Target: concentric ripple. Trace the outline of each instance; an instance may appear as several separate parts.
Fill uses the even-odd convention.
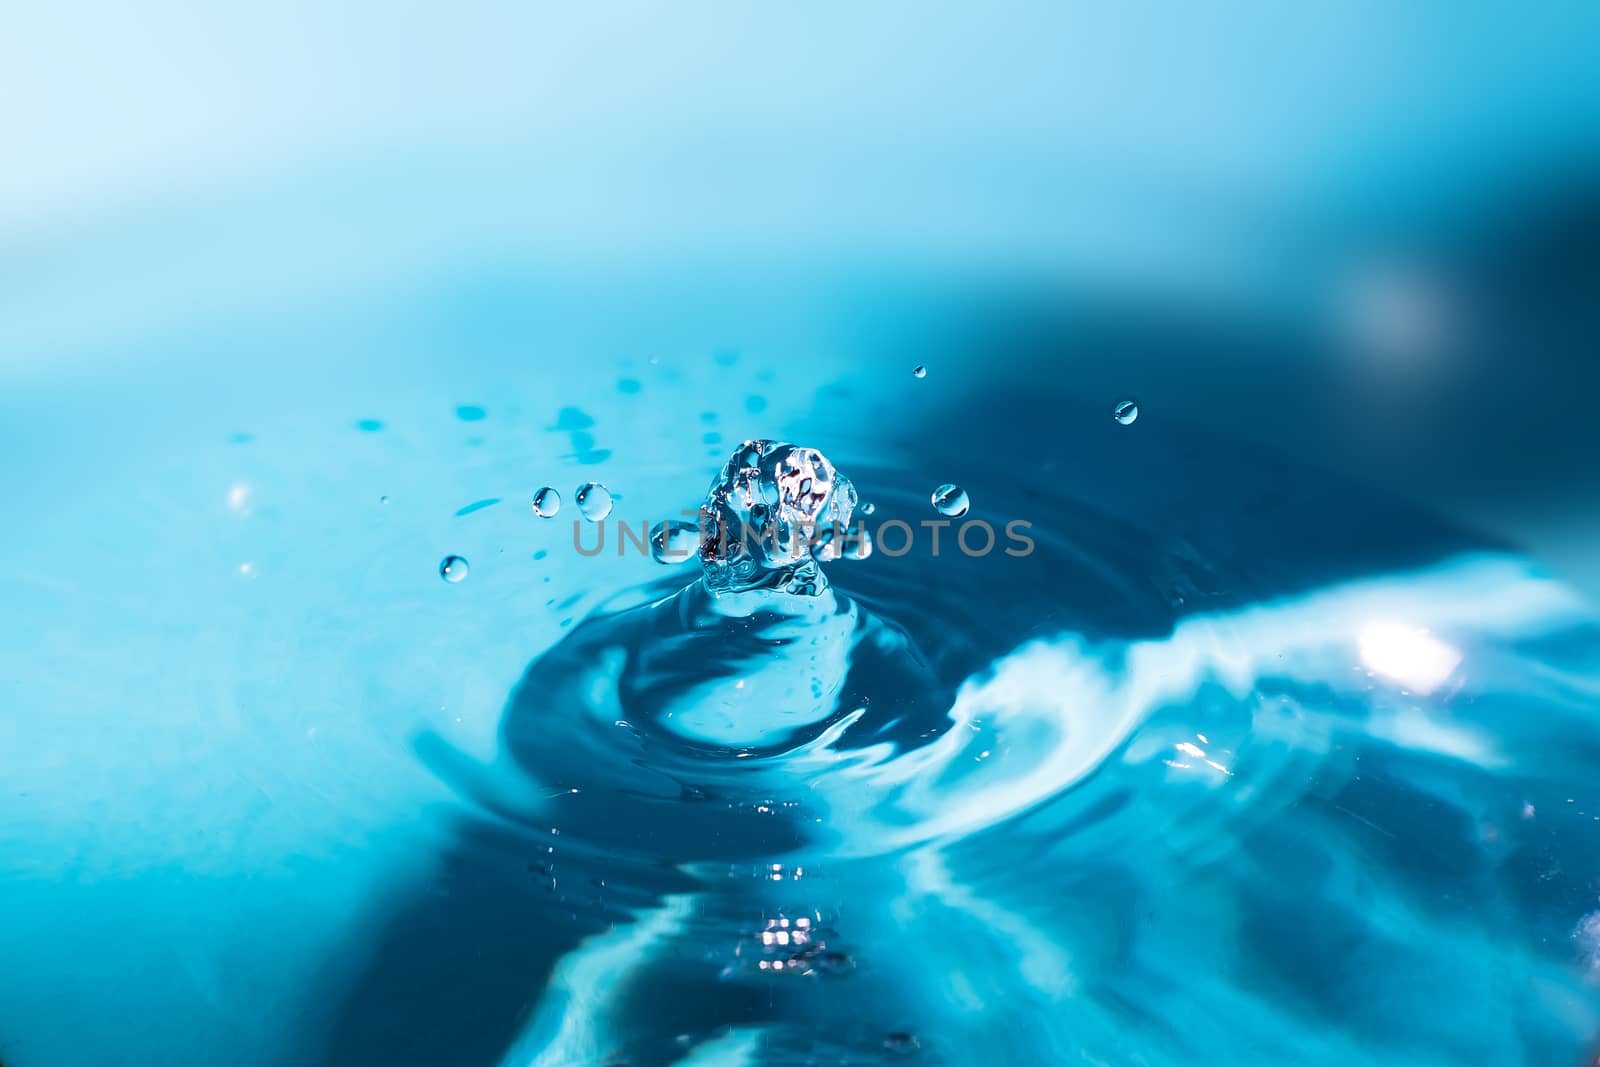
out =
[[[629,1052],[652,1062],[803,1063],[816,1053],[882,1056],[886,1047],[937,1062],[1067,1062],[1079,1049],[1109,1049],[1133,1025],[1149,1063],[1194,1063],[1240,1042],[1299,1062],[1340,1064],[1382,1042],[1425,1063],[1456,1063],[1469,1045],[1497,1050],[1495,1062],[1538,1062],[1530,1051],[1571,1043],[1566,1024],[1489,1010],[1531,983],[1571,986],[1572,972],[1500,935],[1502,925],[1536,913],[1495,872],[1529,841],[1551,783],[1586,772],[1561,739],[1590,732],[1597,688],[1589,616],[1568,591],[1514,556],[1481,554],[1264,597],[1250,592],[1248,561],[1213,558],[1150,527],[1001,482],[985,485],[977,513],[1015,553],[963,551],[953,522],[925,525],[926,500],[913,473],[868,469],[877,552],[863,560],[826,554],[823,527],[850,519],[856,491],[817,451],[749,441],[714,482],[702,512],[725,524],[699,540],[706,578],[672,577],[587,620],[530,665],[504,712],[501,761],[483,769],[425,738],[423,756],[480,809],[535,836],[554,833],[568,874],[630,896],[632,922],[571,942],[535,1021],[505,1063],[552,1065]],[[1455,1003],[1481,1006],[1443,1038],[1407,986],[1371,978],[1385,966],[1428,975]],[[1329,1030],[1251,992],[1262,980],[1305,990],[1308,1004],[1359,1004],[1354,1031]],[[762,990],[768,1007],[740,1028],[717,1013],[729,986]],[[758,534],[757,548],[728,537],[730,520]],[[1454,909],[1439,910],[1432,886],[1449,882]],[[700,1004],[653,995],[702,988]],[[598,974],[634,975],[606,993]],[[1564,663],[1552,648],[1590,648]]]

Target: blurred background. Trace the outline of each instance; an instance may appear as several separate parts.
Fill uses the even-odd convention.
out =
[[[675,510],[742,437],[872,427],[888,440],[935,434],[977,454],[1006,412],[979,398],[1024,395],[1075,420],[1136,398],[1143,426],[1231,442],[1297,473],[1392,500],[1533,555],[1592,598],[1600,594],[1600,333],[1600,6],[1590,2],[1174,6],[1119,4],[644,5],[12,4],[0,41],[0,573],[0,1047],[5,1063],[252,1062],[302,993],[281,978],[312,965],[387,884],[369,860],[377,832],[444,794],[413,767],[406,741],[421,711],[487,744],[510,678],[624,573],[610,561],[529,636],[501,625],[527,591],[479,562],[509,543],[499,534],[463,534],[457,507],[602,472],[622,500]],[[444,604],[437,559],[462,550],[500,615]],[[924,408],[904,396],[917,363],[929,365]],[[650,480],[692,466],[691,489]],[[93,1013],[99,1044],[72,1038]],[[604,414],[593,433],[566,408]],[[1284,551],[1315,530],[1283,529]]]
[[[202,377],[192,392],[155,401],[190,411],[218,390],[334,390],[352,374],[390,375],[401,331],[432,369],[475,354],[469,341],[446,353],[403,322],[424,290],[488,304],[478,312],[539,318],[580,294],[596,316],[672,287],[714,292],[713,309],[782,308],[804,323],[849,317],[851,297],[881,307],[884,288],[953,317],[955,307],[1040,335],[1099,323],[1117,344],[1041,346],[981,368],[1092,391],[1137,394],[1191,419],[1438,508],[1535,550],[1592,590],[1600,575],[1587,547],[1597,519],[1594,300],[1600,212],[1600,12],[1593,6],[1357,2],[1290,11],[1259,2],[1178,11],[1161,4],[1003,4],[934,13],[917,4],[829,5],[791,12],[726,5],[609,5],[590,11],[471,4],[463,10],[286,4],[246,12],[179,3],[15,7],[0,45],[0,392],[6,453],[35,457],[7,472],[12,507],[60,483],[44,466],[63,455],[44,396],[63,390],[84,401],[122,377],[191,359]],[[350,316],[359,304],[365,320],[338,353],[265,340],[288,320]],[[207,330],[260,339],[261,351],[207,345]],[[717,316],[698,305],[692,318],[714,336]]]

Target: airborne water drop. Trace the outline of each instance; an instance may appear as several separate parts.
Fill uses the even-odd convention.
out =
[[[700,545],[699,526],[694,523],[669,520],[657,524],[652,531],[650,540],[651,554],[656,562],[666,565],[678,564],[693,558]]]
[[[467,559],[458,555],[449,555],[442,560],[439,569],[440,576],[447,582],[454,584],[465,580],[469,572],[469,565]]]
[[[958,517],[964,515],[971,505],[967,493],[958,485],[947,483],[938,487],[932,495],[931,500],[933,507],[942,514],[949,517]]]
[[[575,497],[577,506],[586,519],[592,522],[602,521],[610,514],[613,504],[611,495],[604,485],[589,481],[578,488]]]
[[[531,505],[536,514],[544,518],[552,517],[558,513],[561,505],[561,497],[558,491],[551,487],[546,486],[538,490],[532,500]]]

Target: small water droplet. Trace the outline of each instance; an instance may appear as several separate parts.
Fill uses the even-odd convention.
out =
[[[546,486],[537,491],[532,500],[531,505],[533,509],[540,517],[549,518],[557,514],[561,505],[561,497],[558,491],[551,487]]]
[[[1139,411],[1137,404],[1130,400],[1122,400],[1115,405],[1113,415],[1117,422],[1123,425],[1129,425],[1136,421]]]
[[[390,497],[387,495],[382,495],[379,499],[380,504],[388,504],[390,501]]]
[[[598,522],[604,519],[610,514],[613,504],[611,494],[601,483],[589,482],[579,487],[575,496],[577,506],[586,519],[592,522]]]
[[[912,372],[917,379],[925,379],[927,372],[926,367],[923,365],[917,365]]]
[[[949,517],[960,517],[968,511],[970,503],[967,493],[960,487],[954,484],[947,483],[938,487],[932,495],[931,500],[933,507],[942,514]]]
[[[874,514],[876,510],[875,504],[871,502],[866,502],[861,504],[859,509],[862,515],[870,516]]]
[[[669,520],[657,524],[652,530],[650,540],[652,557],[659,563],[666,565],[675,565],[694,558],[700,543],[698,524],[689,522]]]
[[[448,555],[441,561],[439,572],[442,578],[447,582],[454,584],[465,580],[469,572],[469,565],[466,558],[456,555]]]

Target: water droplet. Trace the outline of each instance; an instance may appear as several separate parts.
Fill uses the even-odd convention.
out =
[[[469,572],[469,564],[465,558],[457,555],[448,555],[441,561],[439,572],[442,578],[447,582],[454,584],[465,580]]]
[[[675,565],[694,558],[700,543],[698,524],[689,522],[669,520],[657,524],[652,530],[650,542],[652,556],[656,562],[666,565]]]
[[[486,411],[483,407],[476,405],[458,405],[455,410],[457,417],[462,421],[472,422],[481,421],[486,418]]]
[[[604,485],[589,481],[578,488],[575,497],[577,506],[586,519],[592,522],[602,521],[610,514],[613,504],[611,495]]]
[[[927,373],[926,367],[923,365],[919,365],[914,368],[913,373],[914,377],[921,379],[925,378]]]
[[[380,504],[388,504],[390,501],[390,497],[387,495],[382,495],[379,499]]]
[[[871,502],[866,502],[861,504],[859,510],[863,515],[870,516],[874,514],[876,510],[875,504]]]
[[[1139,412],[1137,404],[1130,400],[1122,400],[1115,405],[1113,413],[1115,420],[1123,425],[1130,425],[1137,419]]]
[[[942,514],[949,517],[960,517],[968,511],[970,503],[967,493],[957,485],[947,483],[938,487],[932,495],[931,500],[933,507]]]
[[[920,1048],[920,1043],[914,1034],[906,1032],[892,1032],[885,1037],[883,1044],[885,1051],[893,1055],[908,1056],[917,1052]]]
[[[531,505],[533,509],[540,517],[547,518],[552,517],[558,513],[561,505],[561,497],[558,491],[551,487],[546,486],[538,490],[532,500]]]

